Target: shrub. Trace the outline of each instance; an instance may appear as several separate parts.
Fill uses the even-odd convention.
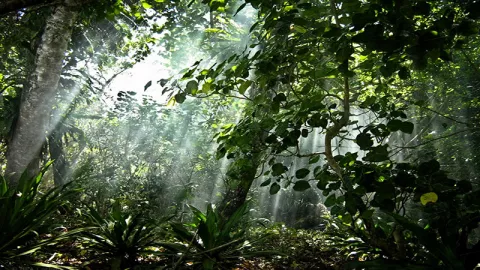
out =
[[[37,236],[46,230],[53,214],[65,203],[67,198],[79,191],[74,189],[69,189],[67,185],[51,189],[44,194],[40,194],[38,189],[44,175],[50,164],[46,165],[37,176],[29,177],[25,171],[20,178],[18,185],[14,188],[8,186],[5,178],[0,176],[0,263],[9,265],[17,258],[34,252],[47,245],[50,245],[66,237],[69,237],[77,231],[74,231],[44,240],[39,240]]]

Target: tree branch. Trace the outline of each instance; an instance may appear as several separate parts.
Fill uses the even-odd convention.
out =
[[[349,121],[350,113],[350,90],[348,78],[345,75],[344,82],[344,90],[343,103],[344,111],[341,119],[337,122],[335,122],[333,126],[327,129],[325,137],[325,154],[327,161],[329,165],[336,173],[343,181],[343,175],[342,171],[340,167],[333,157],[332,148],[332,139],[337,136],[342,128],[346,126]]]
[[[420,146],[428,144],[432,142],[450,137],[466,132],[470,131],[475,132],[475,130],[479,131],[479,128],[473,128],[469,129],[464,129],[444,136],[440,136],[436,138],[423,142],[413,146],[397,146],[394,148],[402,150],[403,149],[414,149]]]

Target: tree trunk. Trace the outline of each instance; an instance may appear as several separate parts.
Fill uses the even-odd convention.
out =
[[[267,148],[264,140],[269,133],[257,126],[254,127],[250,125],[244,128],[252,132],[251,137],[252,139],[248,150],[243,150],[241,155],[235,157],[234,161],[227,167],[225,186],[225,194],[218,208],[220,213],[224,220],[228,220],[235,212],[238,209],[246,202],[248,193],[255,179],[257,171],[262,162],[262,159],[266,153]],[[255,97],[258,93],[259,89],[253,86],[249,91],[250,97]],[[255,112],[260,121],[268,112],[260,110]]]
[[[65,55],[71,37],[73,24],[77,13],[74,9],[65,5],[61,5],[54,8],[51,15],[47,20],[45,28],[40,45],[37,50],[34,68],[27,84],[22,93],[22,101],[20,107],[19,118],[16,125],[12,139],[8,146],[6,174],[11,185],[15,186],[18,182],[20,176],[27,168],[29,174],[33,175],[38,171],[39,165],[39,154],[42,146],[49,132],[51,112],[55,102],[55,97]]]
[[[250,154],[249,157],[236,158],[229,166],[227,170],[226,192],[222,201],[220,204],[219,209],[220,213],[224,220],[228,220],[235,212],[238,209],[246,202],[247,196],[253,182],[254,182],[258,167],[260,166],[262,152]]]

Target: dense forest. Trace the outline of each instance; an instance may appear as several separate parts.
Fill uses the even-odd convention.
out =
[[[480,269],[480,0],[53,0],[0,0],[0,269],[418,269]]]

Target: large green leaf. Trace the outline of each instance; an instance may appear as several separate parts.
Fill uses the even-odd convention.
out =
[[[387,123],[387,127],[392,131],[399,131],[399,130],[405,133],[411,134],[413,132],[414,128],[414,124],[410,122],[406,121],[402,121],[397,119],[393,119],[395,120],[392,120]]]
[[[240,86],[239,89],[238,88],[239,93],[243,95],[246,91],[252,84],[253,82],[249,80],[244,81]]]
[[[360,147],[360,149],[364,150],[369,148],[369,147],[373,146],[373,141],[371,137],[372,136],[367,133],[359,133],[356,138],[356,142]]]
[[[305,168],[304,168],[297,170],[295,174],[295,177],[298,179],[302,179],[308,176],[310,172],[310,170]]]
[[[310,188],[311,187],[308,181],[303,180],[299,181],[295,182],[295,183],[293,187],[293,189],[296,191],[300,191],[298,192],[304,191]]]
[[[183,93],[179,93],[174,96],[176,102],[180,103],[180,104],[184,102],[186,99],[186,95]]]
[[[282,174],[286,171],[286,167],[281,163],[277,163],[272,165],[272,176],[278,176]]]
[[[280,188],[280,185],[276,183],[274,183],[270,186],[270,190],[269,191],[271,195],[273,195],[279,192]]]
[[[329,196],[328,196],[324,203],[324,204],[326,207],[330,207],[336,204],[336,196],[337,195],[333,194]]]

